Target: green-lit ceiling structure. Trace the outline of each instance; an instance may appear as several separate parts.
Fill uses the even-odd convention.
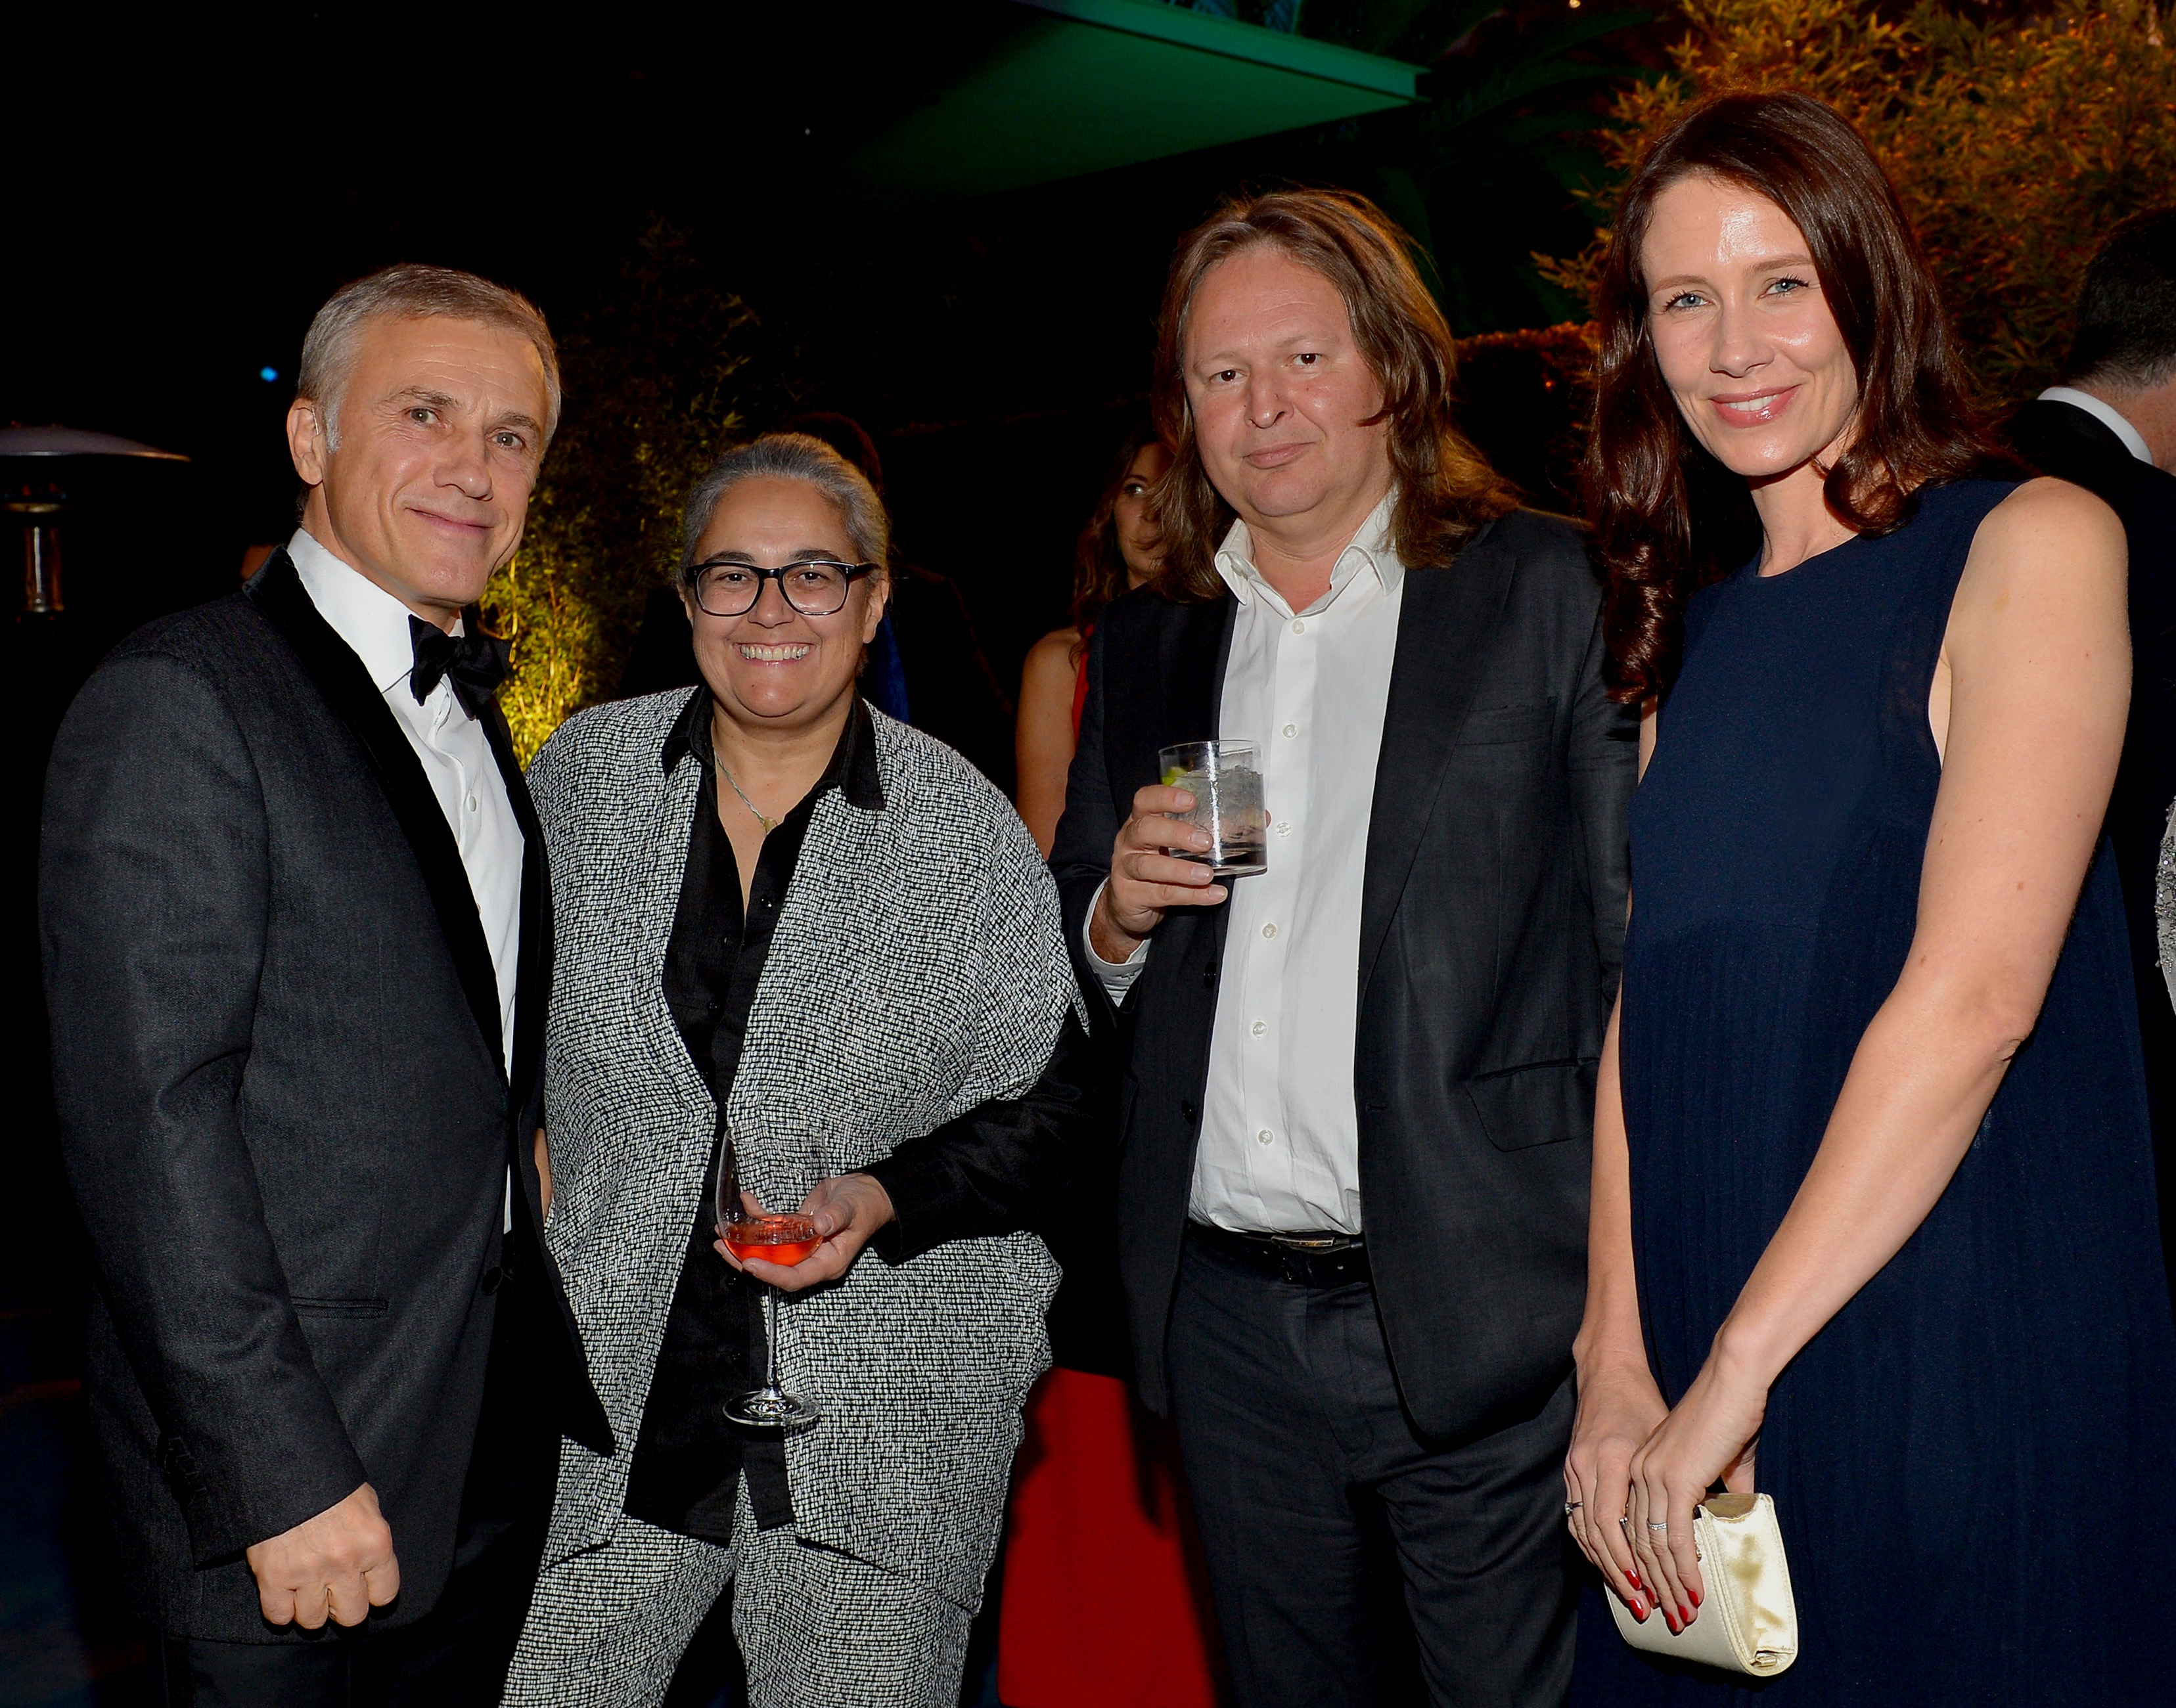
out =
[[[1413,104],[1423,68],[1151,0],[1013,0],[980,57],[971,56],[929,98],[862,143],[844,162],[846,180],[862,193],[899,206],[966,199]]]

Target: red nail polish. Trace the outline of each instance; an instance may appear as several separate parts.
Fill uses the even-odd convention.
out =
[[[1628,1572],[1627,1576],[1629,1583],[1635,1591],[1642,1587],[1641,1582],[1636,1572]]]
[[[1668,1628],[1673,1635],[1681,1634],[1682,1628],[1679,1622],[1666,1611],[1664,1616]]]
[[[1678,1617],[1681,1624],[1689,1624],[1690,1620],[1690,1613],[1681,1605],[1678,1609]]]
[[[1696,1610],[1702,1603],[1702,1599],[1698,1589],[1689,1591],[1693,1606]]]
[[[1635,1598],[1631,1605],[1632,1611],[1637,1623],[1644,1624],[1648,1613],[1643,1602]]]

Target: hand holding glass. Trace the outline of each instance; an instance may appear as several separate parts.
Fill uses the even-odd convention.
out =
[[[734,1135],[729,1129],[723,1136],[714,1194],[715,1223],[719,1236],[736,1259],[744,1262],[753,1258],[790,1268],[808,1258],[821,1242],[813,1218],[802,1213],[765,1213],[742,1188]],[[763,1387],[732,1397],[724,1407],[727,1419],[743,1425],[781,1428],[805,1425],[817,1421],[820,1413],[812,1402],[782,1390],[778,1379],[777,1328],[777,1290],[765,1286],[764,1294],[766,1374]]]

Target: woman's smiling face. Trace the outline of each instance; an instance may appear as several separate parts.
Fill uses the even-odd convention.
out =
[[[1702,173],[1678,179],[1656,198],[1640,253],[1640,274],[1647,291],[1648,329],[1662,374],[1695,438],[1727,468],[1755,482],[1779,477],[1816,459],[1825,467],[1841,452],[1860,398],[1856,367],[1822,290],[1803,233],[1776,204],[1740,184]]]
[[[686,597],[698,666],[715,701],[730,718],[748,726],[792,729],[819,722],[853,692],[866,645],[873,639],[883,613],[886,590],[882,574],[856,578],[840,611],[824,616],[806,616],[789,605],[776,579],[764,579],[756,604],[740,617],[720,617],[703,611],[691,595]],[[740,481],[721,495],[694,552],[699,565],[726,562],[769,567],[821,558],[849,564],[860,561],[838,507],[819,488],[804,481],[760,476]]]

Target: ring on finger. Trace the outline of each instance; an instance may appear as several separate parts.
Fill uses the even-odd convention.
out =
[[[1584,1503],[1580,1500],[1569,1500],[1564,1503],[1563,1509],[1564,1515],[1567,1517],[1582,1507]]]

